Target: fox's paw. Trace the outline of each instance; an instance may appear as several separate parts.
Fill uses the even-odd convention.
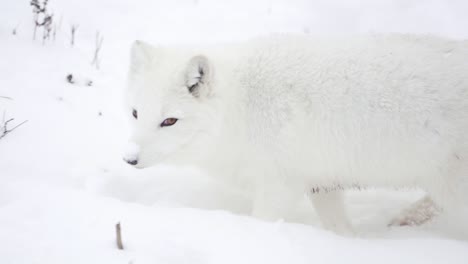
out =
[[[418,226],[430,221],[432,219],[439,214],[440,210],[428,196],[425,196],[400,213],[400,215],[393,219],[389,224],[389,226]]]

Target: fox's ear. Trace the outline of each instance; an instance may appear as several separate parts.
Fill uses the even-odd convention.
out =
[[[152,51],[154,50],[154,47],[149,44],[146,43],[139,40],[135,40],[131,48],[130,69],[131,73],[135,73],[139,72],[147,67],[148,67],[152,60],[154,55]]]
[[[186,85],[188,90],[193,96],[198,97],[208,95],[210,92],[210,84],[212,80],[213,71],[208,58],[202,55],[198,55],[191,58],[188,63],[185,76],[186,78]]]

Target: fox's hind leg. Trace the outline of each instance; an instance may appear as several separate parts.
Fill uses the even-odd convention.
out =
[[[437,207],[440,208],[440,217],[437,217],[434,222],[439,226],[456,235],[468,238],[468,155],[468,151],[465,152],[454,154],[451,160],[447,163],[446,167],[442,167],[438,176],[431,179],[431,181],[425,183],[426,185],[426,190]]]
[[[303,199],[304,191],[300,186],[291,185],[284,181],[284,178],[278,176],[275,171],[270,171],[270,172],[260,177],[259,178],[256,184],[253,197],[252,210],[252,216],[266,220],[275,221],[280,219],[291,220],[296,220],[294,218],[296,205]]]

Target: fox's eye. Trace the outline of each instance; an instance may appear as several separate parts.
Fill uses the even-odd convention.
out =
[[[138,114],[137,110],[133,109],[132,114],[135,119],[138,119]]]
[[[175,124],[178,120],[177,118],[168,118],[164,120],[160,125],[162,127],[171,126]]]

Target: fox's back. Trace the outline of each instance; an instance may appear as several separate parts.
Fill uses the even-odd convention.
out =
[[[413,175],[428,173],[427,169],[449,156],[459,158],[464,153],[468,154],[468,60],[468,42],[446,40],[433,37],[412,37],[404,35],[390,35],[328,40],[297,37],[293,38],[281,37],[257,41],[241,68],[240,82],[245,90],[246,115],[248,134],[255,144],[273,154],[277,159],[290,162],[292,167],[301,167],[302,163],[312,162],[325,173],[340,174],[337,170],[370,174],[388,167],[387,171],[398,174],[402,168]]]

